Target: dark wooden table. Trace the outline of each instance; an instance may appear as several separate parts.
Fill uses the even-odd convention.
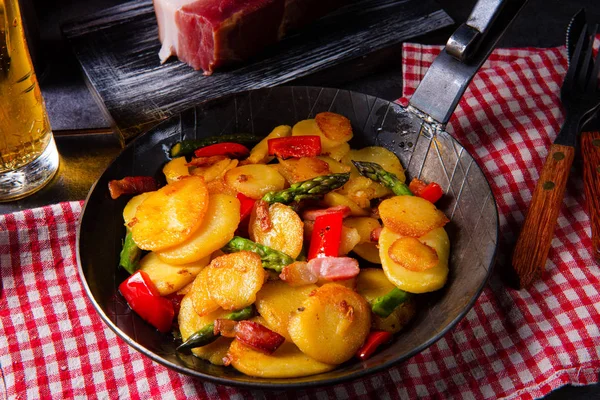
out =
[[[61,22],[123,2],[126,0],[21,0],[35,8],[35,12],[29,12],[29,18],[37,16],[40,41],[33,43],[38,73],[61,159],[60,171],[50,184],[39,192],[25,199],[10,203],[0,203],[0,214],[31,208],[63,201],[84,200],[91,186],[109,163],[120,151],[119,143],[112,134],[108,124],[85,85],[77,62],[62,38],[59,27]],[[582,7],[586,8],[589,20],[600,22],[600,6],[597,0],[531,0],[499,44],[503,47],[550,47],[564,44],[566,27],[572,15]],[[291,83],[334,87],[358,91],[390,100],[400,98],[402,91],[401,68],[401,50],[396,47]],[[545,399],[585,399],[600,398],[600,384],[583,387],[567,386],[551,393]],[[465,21],[476,0],[437,0],[457,23]],[[443,44],[455,28],[451,27],[414,39],[416,43]]]

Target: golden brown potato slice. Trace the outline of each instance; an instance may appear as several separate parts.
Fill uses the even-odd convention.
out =
[[[292,129],[292,136],[318,136],[321,138],[321,142],[322,154],[326,154],[331,155],[331,151],[345,142],[330,139],[326,136],[323,133],[314,119],[308,119],[297,122]]]
[[[185,157],[179,157],[173,159],[166,164],[163,168],[163,172],[166,178],[167,183],[172,183],[178,180],[182,177],[189,176],[190,174]]]
[[[199,177],[190,176],[165,186],[148,196],[137,209],[135,216],[136,223],[131,226],[133,239],[140,249],[158,251],[178,245],[190,237],[201,225],[208,206],[208,191],[203,179]]]
[[[224,176],[211,181],[207,183],[207,187],[208,191],[211,196],[215,194],[224,194],[232,196],[236,196],[238,192],[236,190],[225,183]]]
[[[350,359],[364,342],[370,330],[371,320],[371,312],[370,307],[364,297],[349,288],[333,283],[322,285],[303,303],[302,308],[292,314],[289,321],[288,330],[293,341],[301,351],[318,361],[329,364],[340,364]]]
[[[436,228],[442,227],[449,222],[448,218],[430,202],[422,198],[414,196],[396,196],[389,199],[384,200],[379,206],[378,210],[384,226],[399,234],[404,236],[419,237]]]
[[[279,158],[279,163],[278,170],[283,177],[291,184],[315,178],[316,177],[331,174],[328,163],[316,157],[302,157],[304,158],[294,159],[295,158],[284,160]]]
[[[345,255],[352,251],[356,245],[360,242],[360,235],[357,230],[358,229],[348,227],[344,225],[342,226],[341,239],[339,249],[339,255]]]
[[[231,187],[249,197],[255,199],[259,199],[269,192],[282,190],[285,186],[286,182],[283,176],[274,169],[262,164],[250,164],[239,166],[226,172],[225,177],[225,182]]]
[[[326,137],[334,141],[343,142],[348,142],[353,136],[350,120],[344,116],[336,113],[328,112],[322,112],[315,115],[315,120],[320,129]]]
[[[178,317],[178,321],[179,327],[183,341],[187,340],[191,335],[209,324],[214,322],[217,318],[222,318],[230,312],[219,309],[205,316],[200,316],[195,312],[191,297],[187,294],[182,300]],[[227,354],[230,345],[233,339],[224,337],[220,337],[216,341],[205,346],[192,349],[193,354],[200,358],[208,361],[215,365],[223,365],[223,359]]]
[[[264,318],[269,328],[285,337],[287,340],[292,341],[288,331],[288,324],[291,313],[299,308],[308,297],[311,292],[317,289],[317,285],[308,285],[292,287],[283,281],[268,281],[257,294],[255,305],[259,314]]]
[[[263,285],[267,277],[262,266],[262,262],[260,256],[255,253],[246,251],[223,255],[213,260],[207,268],[208,280],[208,287],[211,298],[225,310],[238,310],[253,304],[256,299],[256,295]]]
[[[292,130],[290,126],[284,125],[274,127],[273,131],[262,140],[251,150],[250,154],[245,163],[252,164],[265,164],[271,161],[275,157],[271,156],[268,156],[268,140],[278,138],[292,136]]]
[[[329,371],[335,368],[335,365],[331,365],[319,362],[300,351],[297,346],[290,342],[286,341],[273,354],[267,354],[253,349],[236,340],[234,340],[229,349],[227,357],[233,367],[246,375],[264,378],[293,378],[307,376],[321,373]]]
[[[365,260],[375,264],[381,264],[381,260],[379,256],[379,249],[375,243],[360,243],[353,248],[353,252]]]
[[[217,179],[223,178],[225,173],[229,170],[233,169],[237,166],[239,162],[237,159],[232,159],[226,158],[217,161],[211,164],[194,168],[191,173],[194,175],[203,177],[206,183],[212,182]]]
[[[355,202],[351,200],[347,197],[339,193],[335,192],[329,192],[324,196],[323,201],[324,205],[329,207],[340,206],[347,206],[350,208],[352,216],[365,216],[369,215],[369,211],[358,206]]]
[[[394,242],[390,247],[388,253],[391,259],[403,267],[412,271],[423,271],[432,268],[437,265],[439,261],[435,250],[415,238],[409,237],[402,237]]]
[[[124,208],[123,213],[123,217],[126,226],[134,219],[137,209],[141,203],[154,192],[146,192],[133,197],[129,201]]]
[[[402,290],[413,293],[423,293],[437,290],[444,286],[447,279],[448,272],[449,240],[444,228],[436,228],[418,239],[422,242],[436,250],[439,261],[435,267],[422,271],[412,271],[405,268],[391,259],[389,255],[389,248],[394,242],[402,237],[400,234],[394,232],[388,228],[384,227],[379,238],[380,254],[383,269],[388,279],[396,286]]]
[[[194,308],[196,312],[199,316],[204,316],[217,310],[220,308],[219,304],[211,297],[209,289],[208,274],[208,269],[205,268],[201,270],[192,283],[189,295],[191,297]]]
[[[369,302],[373,301],[373,300],[386,294],[396,287],[389,280],[382,269],[376,268],[362,268],[357,278],[357,292],[360,294]]]
[[[365,147],[359,150],[350,150],[342,159],[343,163],[351,166],[352,169],[351,176],[356,177],[360,175],[350,160],[373,162],[378,164],[387,171],[393,173],[403,182],[405,181],[405,174],[399,159],[393,152],[383,147],[377,146],[368,146],[370,147]]]
[[[380,228],[381,226],[378,220],[374,218],[370,217],[351,217],[344,220],[343,224],[348,227],[357,229],[360,237],[360,243],[367,243],[372,242],[371,237],[371,232],[375,229]]]
[[[256,208],[252,211],[249,224],[249,235],[251,240],[278,250],[290,256],[295,259],[300,254],[303,244],[303,236],[304,224],[296,212],[289,206],[279,203],[270,204],[268,213],[271,224],[270,229],[264,230],[257,216]]]
[[[150,252],[140,260],[140,270],[146,272],[158,290],[161,296],[166,296],[179,290],[194,280],[196,276],[210,261],[210,257],[206,257],[193,263],[182,265],[171,265],[164,262],[154,253]]]
[[[350,146],[348,143],[344,142],[334,147],[330,148],[329,148],[321,153],[322,155],[327,156],[339,162],[343,159],[343,158],[350,150]]]
[[[377,183],[370,179],[363,176],[352,177],[340,190],[339,193],[343,194],[355,202],[361,207],[365,208],[370,206],[370,200],[390,195],[392,194],[391,190],[378,183]]]
[[[186,241],[177,246],[157,253],[158,257],[165,262],[177,265],[184,264],[196,261],[208,256],[213,252],[223,247],[228,241],[232,239],[240,221],[240,201],[235,197],[223,194],[216,194],[210,196],[207,212],[203,222],[199,229]]]
[[[345,173],[350,172],[350,168],[349,166],[338,161],[328,156],[318,156],[317,159],[321,160],[327,163],[329,168],[330,173]]]

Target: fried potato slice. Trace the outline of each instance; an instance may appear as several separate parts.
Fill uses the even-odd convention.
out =
[[[347,197],[337,192],[330,192],[324,195],[323,204],[329,207],[340,206],[347,206],[350,208],[352,216],[365,216],[369,215],[368,210],[360,207],[353,201]]]
[[[357,292],[365,298],[369,302],[388,293],[396,287],[386,276],[383,270],[378,268],[362,268],[357,278]]]
[[[166,164],[163,168],[163,173],[165,176],[167,183],[172,183],[178,180],[183,177],[191,175],[190,174],[185,157],[179,157],[173,159]]]
[[[232,169],[236,167],[239,162],[237,159],[232,159],[227,158],[216,161],[212,164],[198,167],[194,168],[191,173],[197,176],[202,176],[207,184],[217,179],[222,178],[227,171]]]
[[[333,112],[322,112],[315,115],[315,120],[320,129],[326,137],[332,140],[342,142],[348,142],[353,136],[350,120],[344,116]]]
[[[344,142],[328,149],[320,153],[324,156],[327,156],[331,158],[336,161],[341,162],[341,161],[346,154],[350,151],[350,146],[348,143]]]
[[[263,164],[249,164],[234,168],[226,172],[225,177],[225,182],[231,187],[249,197],[257,200],[269,192],[282,190],[285,186],[286,182],[283,176],[273,168]]]
[[[292,340],[288,332],[288,324],[291,313],[299,308],[308,297],[311,292],[317,289],[317,286],[312,284],[301,286],[293,287],[280,280],[267,282],[257,294],[255,305],[258,312],[265,320],[269,328],[285,337],[288,342]]]
[[[371,312],[370,307],[364,297],[349,288],[333,283],[322,285],[303,303],[302,308],[292,314],[289,321],[288,330],[291,337],[300,350],[316,360],[328,364],[340,364],[350,359],[364,342],[370,330],[371,320]]]
[[[278,250],[290,256],[295,259],[300,254],[303,244],[303,237],[304,225],[301,219],[295,211],[289,206],[279,203],[275,203],[269,206],[268,211],[271,227],[267,231],[261,226],[261,222],[257,216],[256,206],[250,217],[249,228],[249,235],[251,240]]]
[[[246,375],[264,378],[294,378],[312,375],[330,371],[335,368],[335,365],[330,365],[317,361],[300,351],[297,346],[288,341],[284,342],[274,353],[268,354],[255,350],[235,339],[228,350],[227,357],[233,367]]]
[[[389,249],[392,244],[403,236],[384,226],[379,239],[379,253],[381,258],[383,270],[390,281],[397,287],[402,290],[413,293],[424,293],[434,291],[443,287],[446,282],[449,270],[448,265],[449,250],[450,246],[448,237],[446,231],[442,228],[437,228],[420,237],[419,241],[431,247],[436,251],[439,261],[435,267],[420,271],[412,271],[395,262],[389,255]]]
[[[338,161],[329,156],[325,156],[321,155],[323,156],[318,156],[317,159],[321,160],[327,163],[328,164],[330,173],[345,173],[350,172],[351,168],[349,166]]]
[[[376,229],[382,227],[377,219],[370,217],[350,217],[344,220],[343,224],[348,227],[357,229],[360,237],[360,243],[367,243],[371,242],[371,232]]]
[[[344,143],[343,141],[334,140],[330,139],[323,133],[314,119],[308,119],[297,122],[292,129],[292,136],[319,136],[321,139],[321,153],[325,155],[329,154],[330,156],[332,150]]]
[[[410,237],[402,237],[394,242],[387,251],[392,260],[408,270],[415,271],[423,271],[432,268],[438,264],[439,260],[437,254],[434,249],[414,238]]]
[[[154,192],[146,192],[135,196],[130,199],[124,208],[123,213],[123,217],[126,226],[132,221],[133,221],[138,208],[140,204]]]
[[[279,159],[279,165],[278,170],[281,175],[291,184],[315,178],[316,177],[331,174],[330,168],[328,163],[316,157],[304,157],[296,159],[292,158],[287,160]]]
[[[187,340],[190,336],[207,325],[212,323],[217,319],[223,317],[230,312],[219,309],[211,313],[204,316],[200,316],[195,312],[191,297],[188,293],[182,300],[180,307],[180,311],[178,315],[178,321],[179,327],[183,341]],[[202,359],[206,360],[215,365],[223,365],[223,359],[227,354],[230,345],[233,339],[224,337],[220,337],[216,341],[205,346],[192,349],[193,354]]]
[[[356,245],[360,242],[360,235],[357,230],[358,229],[353,228],[343,225],[342,228],[340,242],[339,251],[339,255],[345,255],[352,251]]]
[[[370,179],[363,176],[357,176],[351,178],[338,192],[345,195],[361,207],[365,208],[370,206],[370,200],[390,195],[392,191],[384,186]]]
[[[199,177],[190,176],[165,186],[148,196],[138,207],[135,215],[136,223],[131,226],[133,239],[140,249],[157,251],[178,245],[190,237],[201,225],[208,206],[208,191],[203,179]]]
[[[272,139],[292,136],[292,128],[286,125],[282,125],[276,127],[263,139],[252,149],[249,156],[245,161],[245,163],[252,164],[267,163],[274,159],[274,157],[268,155],[268,141]]]
[[[236,190],[225,183],[224,177],[220,177],[207,183],[207,188],[209,192],[209,195],[220,194],[224,194],[232,196],[236,196],[238,192]]]
[[[353,248],[353,252],[365,260],[375,264],[382,264],[381,260],[379,256],[379,249],[375,243],[360,243]]]
[[[449,222],[448,218],[430,202],[422,198],[414,196],[396,196],[389,199],[384,200],[379,206],[378,210],[384,226],[399,234],[404,236],[419,237],[436,228],[442,227]]]
[[[357,161],[362,161],[373,162],[378,164],[387,171],[393,173],[403,182],[406,180],[404,170],[397,156],[392,151],[380,146],[370,146],[357,150],[351,149],[342,159],[342,163],[346,164],[351,166],[351,177],[356,177],[361,175],[351,162],[352,160]]]
[[[179,245],[157,253],[158,257],[165,262],[176,265],[184,264],[196,261],[208,256],[213,252],[223,247],[228,241],[232,239],[240,221],[240,201],[235,197],[224,194],[215,194],[210,196],[207,212],[203,222],[199,229],[187,240]]]
[[[191,297],[194,309],[199,316],[204,316],[217,310],[220,308],[219,304],[211,297],[209,289],[208,274],[208,269],[204,268],[199,273],[194,280],[190,289],[189,296]]]
[[[225,310],[237,310],[248,306],[254,303],[256,299],[256,295],[263,285],[267,278],[267,276],[262,266],[262,262],[260,256],[255,253],[246,251],[223,255],[213,260],[207,268],[208,280],[208,288],[211,298]]]
[[[164,262],[153,252],[150,252],[140,260],[140,270],[146,272],[158,290],[161,296],[165,296],[170,294],[176,292],[194,280],[196,276],[210,261],[210,256],[189,264],[181,265],[171,265]]]

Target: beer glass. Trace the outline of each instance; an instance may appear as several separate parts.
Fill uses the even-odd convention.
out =
[[[59,159],[43,100],[27,47],[18,0],[0,0],[0,201],[16,200],[37,191],[50,181],[58,169]]]

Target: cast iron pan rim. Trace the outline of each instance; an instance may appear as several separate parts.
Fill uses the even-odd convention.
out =
[[[115,334],[136,350],[153,360],[176,371],[193,377],[202,379],[222,385],[256,389],[281,390],[302,389],[334,385],[352,380],[376,373],[407,360],[431,346],[457,325],[472,308],[486,286],[493,271],[498,250],[499,220],[496,201],[487,178],[485,180],[490,191],[494,206],[496,221],[496,243],[491,263],[488,267],[486,275],[479,287],[466,306],[446,327],[436,334],[433,338],[397,359],[388,361],[368,369],[352,373],[342,377],[320,380],[311,382],[289,383],[265,383],[236,380],[205,374],[196,370],[178,365],[164,359],[142,346],[120,330],[104,312],[96,301],[87,282],[83,269],[80,252],[80,242],[82,223],[89,200],[97,184],[107,170],[120,160],[124,151],[133,146],[139,140],[157,130],[168,122],[172,116],[140,135],[125,147],[121,153],[109,164],[105,170],[92,186],[89,191],[82,209],[77,230],[76,243],[76,256],[78,273],[83,285],[86,295],[101,318]],[[242,92],[201,103],[200,105],[215,101],[223,101],[242,94],[258,91],[263,91],[281,88],[288,88],[300,90],[313,89],[322,89],[345,90],[334,88],[311,86],[282,86],[271,88],[264,88]],[[396,103],[367,94],[347,90],[348,92],[365,95],[400,106]],[[483,172],[478,162],[473,158],[478,168]],[[457,143],[454,137],[448,134]]]

